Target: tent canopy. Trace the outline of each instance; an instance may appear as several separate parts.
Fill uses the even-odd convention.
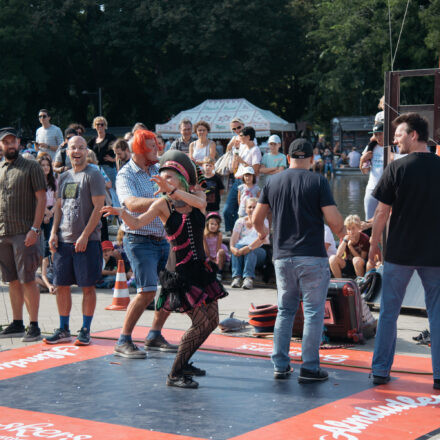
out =
[[[203,120],[207,122],[211,125],[211,131],[209,137],[215,139],[223,139],[230,138],[232,135],[230,128],[230,121],[237,117],[243,120],[246,126],[252,126],[256,131],[257,137],[265,137],[270,136],[271,132],[295,131],[295,123],[290,123],[274,114],[273,112],[259,108],[243,98],[237,99],[206,100],[194,108],[182,111],[165,124],[156,124],[156,133],[160,133],[165,138],[180,136],[179,128],[179,124],[182,119],[187,119],[191,120],[193,124],[198,121]]]

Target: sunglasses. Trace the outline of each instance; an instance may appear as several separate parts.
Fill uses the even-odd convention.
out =
[[[237,126],[239,127],[232,128],[232,132],[233,131],[241,130],[242,128],[242,126]]]
[[[44,115],[39,115],[38,118],[40,119],[44,119],[48,117],[48,115],[42,114]]]
[[[96,123],[96,126],[105,126],[105,124],[103,123]]]

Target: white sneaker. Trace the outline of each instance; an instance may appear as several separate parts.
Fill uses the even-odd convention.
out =
[[[242,287],[244,289],[248,289],[246,290],[253,289],[253,279],[249,277],[246,277],[244,280]]]
[[[232,288],[240,288],[242,284],[242,280],[241,277],[235,277],[232,282],[231,285]]]

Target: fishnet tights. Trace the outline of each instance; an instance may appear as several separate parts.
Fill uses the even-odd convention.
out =
[[[215,301],[207,305],[203,305],[187,312],[187,315],[191,318],[192,324],[190,328],[185,332],[181,340],[170,374],[170,376],[175,377],[181,374],[182,369],[196,351],[203,343],[211,333],[217,326],[219,322],[218,306],[217,301]]]

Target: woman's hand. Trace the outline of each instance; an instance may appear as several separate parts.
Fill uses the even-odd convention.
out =
[[[159,190],[158,191],[153,194],[157,195],[164,192],[167,193],[171,192],[177,188],[170,184],[161,176],[159,175],[155,175],[157,176],[153,176],[150,180],[157,184],[159,188]]]
[[[104,206],[100,211],[100,213],[104,215],[104,217],[109,217],[107,216],[114,215],[119,216],[122,214],[123,208],[114,207],[110,206]]]

